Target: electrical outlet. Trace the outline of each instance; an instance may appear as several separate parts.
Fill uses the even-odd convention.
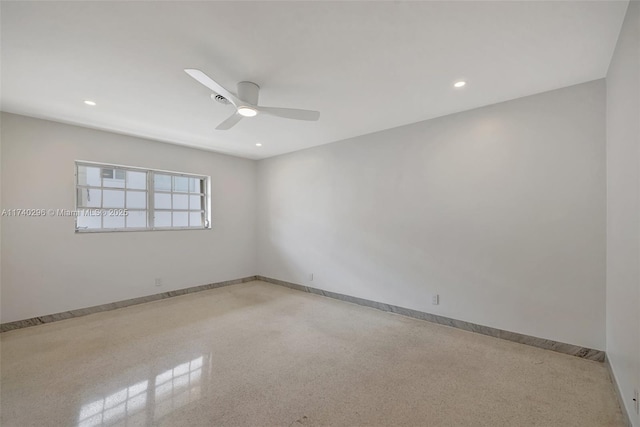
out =
[[[309,275],[309,281],[313,281],[314,279],[314,275],[315,274],[311,273]]]
[[[436,294],[432,296],[432,305],[438,305],[439,303],[439,296],[440,295]]]
[[[162,286],[162,279],[160,278],[156,278],[155,281],[155,286],[160,287],[158,286]]]
[[[638,389],[635,389],[634,392],[634,408],[637,415],[640,415],[640,393]]]

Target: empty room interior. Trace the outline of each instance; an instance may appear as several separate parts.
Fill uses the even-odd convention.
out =
[[[48,426],[619,426],[640,427],[640,1],[382,1],[378,2],[2,1],[0,5],[0,211],[0,424],[5,427]]]

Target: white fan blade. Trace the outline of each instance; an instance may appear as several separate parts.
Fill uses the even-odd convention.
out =
[[[216,127],[216,130],[227,130],[229,129],[239,122],[243,117],[243,116],[236,112],[236,113],[231,116],[225,120]]]
[[[210,89],[215,92],[229,100],[233,105],[237,107],[243,104],[241,100],[234,94],[227,90],[204,73],[197,69],[185,69],[184,71],[197,81]]]
[[[286,108],[270,107],[260,107],[260,106],[256,108],[259,112],[279,117],[299,120],[314,121],[318,121],[321,112],[309,110],[295,109]]]

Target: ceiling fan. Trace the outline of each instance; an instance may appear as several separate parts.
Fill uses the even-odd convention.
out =
[[[284,108],[258,106],[259,86],[254,83],[245,81],[237,84],[237,95],[227,90],[204,73],[197,69],[185,69],[184,71],[197,81],[227,100],[236,108],[236,112],[217,126],[216,130],[226,130],[232,127],[245,117],[253,117],[259,114],[266,114],[279,117],[298,120],[317,121],[320,115],[318,111]]]

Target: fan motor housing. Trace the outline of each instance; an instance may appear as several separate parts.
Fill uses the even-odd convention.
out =
[[[252,82],[244,81],[237,84],[237,88],[238,98],[249,103],[253,105],[258,105],[259,90],[259,86]]]

